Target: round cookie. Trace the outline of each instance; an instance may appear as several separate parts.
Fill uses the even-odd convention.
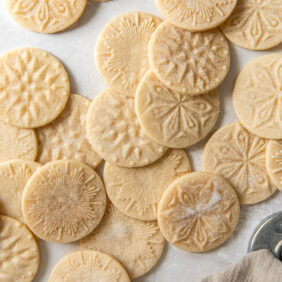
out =
[[[24,223],[24,221],[21,209],[21,201],[24,188],[27,182],[32,175],[41,165],[35,162],[26,160],[11,160],[11,161],[0,162],[0,214],[9,216],[14,218]]]
[[[31,282],[37,272],[39,265],[40,258],[39,249],[36,240],[32,234],[25,225],[18,221],[10,217],[0,215],[0,265],[1,281],[10,282],[20,281],[23,282]]]
[[[22,210],[25,222],[32,231],[40,238],[47,241],[64,243],[77,240],[89,234],[99,223],[104,215],[106,203],[106,196],[103,184],[99,176],[95,171],[83,164],[75,161],[55,161],[47,164],[38,169],[29,180],[25,187],[22,198]]]
[[[148,46],[151,36],[161,22],[161,19],[156,16],[142,12],[130,12],[116,17],[105,26],[98,38],[96,49],[96,62],[98,70],[101,76],[110,87],[123,94],[130,97],[134,97],[138,85],[143,76],[149,69]]]
[[[268,141],[250,133],[238,122],[235,122],[225,126],[216,131],[206,144],[204,150],[202,163],[204,171],[220,174],[231,183],[236,192],[241,204],[253,204],[264,200],[272,195],[276,191],[276,187],[273,186],[266,171],[266,149]]]
[[[44,127],[38,128],[36,132],[37,132],[39,147],[37,159],[40,163],[44,164],[51,161],[71,159],[82,162],[93,168],[97,167],[101,161],[101,159],[93,149],[88,140],[86,130],[86,115],[91,102],[90,100],[82,96],[73,93],[70,97],[66,107],[60,116],[50,124]]]
[[[228,18],[235,7],[238,0],[208,0],[210,1],[204,0],[155,0],[157,6],[161,14],[170,22],[174,25],[179,27],[185,29],[192,31],[199,31],[208,30],[216,27],[226,20]]]
[[[118,211],[111,203],[108,203],[107,210],[103,219],[95,231],[80,241],[81,248],[87,248],[101,251],[113,255],[127,270],[132,280],[133,279],[139,277],[149,271],[158,261],[164,249],[165,241],[156,222],[147,222],[131,218]]]
[[[78,0],[74,1],[68,0],[25,0],[24,2],[21,0],[5,0],[7,10],[13,19],[20,25],[28,29],[36,32],[45,33],[55,33],[63,30],[67,28],[73,24],[79,19],[83,12],[87,4],[87,0]]]
[[[142,220],[157,220],[157,207],[163,193],[170,183],[180,176],[191,171],[190,161],[185,151],[175,149],[167,152],[162,158],[150,165],[139,168],[123,168],[112,165],[110,163],[106,162],[103,176],[107,194],[113,204],[122,212],[128,216]]]
[[[282,97],[281,93],[282,77],[282,73],[281,69],[282,65],[282,54],[276,53],[278,54],[273,53],[258,58],[250,62],[240,73],[236,81],[233,93],[233,102],[235,111],[238,118],[245,128],[247,128],[252,133],[265,138],[276,139],[282,139]]]
[[[238,2],[230,17],[221,25],[221,29],[227,38],[233,43],[244,48],[254,50],[265,50],[273,47],[282,42],[282,9],[281,0],[238,0]]]
[[[134,99],[122,95],[111,89],[107,89],[97,96],[92,103],[89,109],[87,117],[87,129],[88,139],[97,153],[105,160],[115,165],[125,167],[138,167],[147,165],[157,160],[166,152],[166,148],[156,143],[148,138],[138,122],[134,107]]]
[[[148,136],[158,143],[167,147],[174,148],[184,148],[193,145],[205,137],[215,125],[219,114],[220,104],[219,94],[216,89],[207,94],[201,95],[188,95],[180,93],[170,89],[161,82],[152,71],[149,71],[142,80],[138,88],[135,100],[135,107],[137,116],[141,126]]]
[[[238,199],[232,187],[228,182],[218,175],[200,172],[196,172],[185,175],[172,182],[163,195],[158,207],[158,222],[162,233],[167,240],[176,247],[188,252],[204,252],[215,248],[223,243],[231,235],[238,223],[240,211],[240,207]]]
[[[169,88],[184,94],[201,94],[206,93],[216,88],[224,79],[229,69],[230,63],[230,54],[227,42],[222,33],[217,29],[201,32],[192,32],[176,27],[166,21],[161,23],[151,38],[149,45],[149,58],[151,67],[153,71],[162,82]]]
[[[21,129],[13,126],[7,125],[0,121],[0,162],[14,159],[18,159],[35,160],[38,150],[37,138],[34,130],[30,129]]]
[[[282,140],[270,140],[268,143],[266,153],[266,163],[267,171],[272,181],[277,187],[278,189],[282,191]]]
[[[42,50],[28,47],[13,50],[3,54],[0,57],[0,119],[6,123],[15,126],[23,128],[36,128],[47,124],[54,120],[63,110],[67,102],[70,91],[70,85],[68,75],[62,64],[54,57],[48,53]]]
[[[71,282],[85,281],[102,282],[130,282],[130,279],[126,271],[122,265],[115,259],[109,255],[98,251],[90,250],[82,250],[73,252],[63,257],[56,265],[53,269],[49,277],[48,282],[64,282],[66,281]]]

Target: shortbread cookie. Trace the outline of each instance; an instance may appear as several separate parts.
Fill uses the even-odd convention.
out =
[[[108,203],[107,210],[105,215],[101,223],[94,232],[81,240],[80,248],[86,248],[103,251],[104,252],[113,255],[127,270],[132,279],[139,277],[149,271],[158,261],[163,251],[165,241],[156,222],[147,222],[131,218],[118,211],[111,203]]]
[[[276,189],[272,184],[266,170],[266,154],[267,140],[259,137],[250,133],[238,122],[236,122],[223,127],[214,133],[205,146],[203,156],[203,170],[209,172],[220,174],[231,183],[233,187],[236,191],[241,204],[253,204],[264,200],[273,194]]]
[[[278,189],[282,191],[282,140],[270,140],[267,146],[266,157],[266,163],[267,171],[272,181],[277,187]]]
[[[104,253],[98,251],[90,250],[82,250],[73,252],[63,257],[56,265],[53,269],[51,273],[48,282],[76,282],[80,281],[103,282],[130,282],[130,279],[126,271],[122,265],[118,261],[112,257]]]
[[[230,17],[221,25],[221,28],[226,37],[233,43],[244,48],[255,50],[264,50],[275,46],[282,42],[282,5],[281,0],[238,0],[238,2]]]
[[[35,160],[37,153],[38,149],[37,140],[34,130],[30,129],[21,129],[13,126],[7,125],[0,121],[0,162],[13,159],[18,159]]]
[[[23,0],[5,0],[7,9],[9,13],[16,22],[25,28],[36,32],[45,33],[55,33],[63,30],[75,23],[79,19],[83,12],[87,4],[87,0]]]
[[[176,27],[165,21],[157,28],[151,39],[149,46],[149,58],[152,69],[159,79],[168,87],[178,92],[185,94],[201,94],[206,93],[216,88],[224,79],[229,69],[230,63],[230,54],[228,45],[223,35],[218,29],[202,32],[192,32]]]
[[[61,115],[57,119],[47,126],[37,129],[37,133],[39,144],[39,150],[37,159],[40,163],[44,164],[51,161],[73,159],[84,163],[93,168],[97,167],[101,161],[101,159],[93,149],[88,140],[86,132],[86,117],[88,109],[91,103],[91,101],[84,97],[73,93],[70,97],[66,107]]]
[[[107,89],[98,95],[92,103],[89,109],[87,117],[87,132],[89,140],[96,152],[104,159],[109,162],[118,166],[127,167],[138,167],[150,164],[158,159],[164,154],[167,149],[148,138],[138,122],[135,112],[134,105],[134,99],[121,95],[115,91],[110,89]]]
[[[105,211],[106,201],[106,197],[103,184],[99,176],[95,171],[83,164],[75,161],[55,161],[47,164],[37,170],[29,180],[24,190],[22,198],[22,210],[25,222],[34,233],[43,240],[54,242],[69,242],[77,240],[89,234],[99,223]]]
[[[32,175],[41,165],[33,161],[21,160],[10,160],[12,161],[1,162],[0,165],[0,214],[9,216],[15,218],[23,223],[23,217],[21,209],[21,204],[22,194],[25,186],[27,182]]]
[[[36,128],[47,124],[54,120],[63,110],[67,102],[70,91],[70,85],[68,75],[62,64],[54,57],[45,51],[38,49],[26,47],[10,51],[0,56],[0,120],[15,126],[25,128]]]
[[[165,192],[159,204],[158,211],[158,222],[162,233],[168,241],[176,247],[189,252],[204,252],[215,248],[223,243],[233,232],[239,220],[240,208],[239,202],[235,192],[228,182],[218,175],[214,174],[199,172],[195,172],[183,176],[174,181]]]
[[[140,81],[149,68],[148,51],[148,46],[151,36],[161,22],[161,19],[151,14],[140,12],[131,12],[129,13],[123,14],[113,19],[103,30],[99,36],[96,48],[96,61],[98,70],[102,77],[110,87],[127,96],[134,97],[135,95],[136,89]]]
[[[153,164],[139,168],[123,168],[112,165],[107,162],[104,169],[104,181],[107,193],[113,204],[123,213],[131,217],[142,220],[157,220],[157,207],[163,193],[170,183],[178,177],[191,171],[190,163],[187,155],[184,150],[176,150],[176,149],[168,152],[160,159]]]
[[[255,134],[265,138],[276,139],[282,139],[282,97],[281,93],[282,81],[282,54],[276,53],[278,54],[273,53],[257,58],[243,68],[236,81],[233,93],[233,101],[236,114],[241,123],[250,131]]]
[[[174,25],[178,26],[178,27],[192,31],[199,31],[208,30],[216,27],[226,20],[236,6],[237,0],[173,0],[155,0],[156,3],[159,10],[164,17]]]
[[[24,282],[31,282],[33,279],[38,269],[40,257],[39,250],[38,246],[34,237],[25,225],[18,221],[10,217],[0,215],[0,280],[4,282],[13,282],[17,281]]]
[[[171,148],[184,148],[193,145],[205,137],[215,125],[219,114],[220,102],[218,91],[214,90],[208,94],[200,95],[186,95],[170,89],[161,82],[152,71],[149,71],[140,83],[135,100],[135,107],[137,116],[141,126],[148,136],[158,143]]]

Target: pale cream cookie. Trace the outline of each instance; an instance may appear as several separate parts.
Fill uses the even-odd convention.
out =
[[[268,141],[264,139],[252,134],[245,129],[243,127],[238,121],[225,126],[216,131],[206,144],[204,150],[202,163],[204,171],[220,174],[231,183],[237,194],[241,204],[253,204],[264,200],[272,195],[276,191],[276,187],[272,184],[266,170],[266,149]]]
[[[111,203],[108,203],[107,211],[101,223],[94,232],[82,239],[80,244],[81,248],[87,248],[101,251],[114,256],[127,270],[132,280],[133,279],[139,277],[149,271],[158,261],[164,249],[165,241],[156,222],[147,222],[131,218],[118,211]]]
[[[38,169],[29,180],[25,187],[22,198],[22,210],[25,222],[32,231],[40,238],[47,241],[64,243],[77,240],[89,234],[99,223],[104,215],[106,203],[106,196],[102,180],[95,171],[83,164],[75,161],[55,161],[47,164]]]
[[[228,18],[235,7],[238,0],[170,0],[155,0],[156,3],[159,10],[164,17],[174,25],[178,26],[178,27],[192,31],[199,31],[208,30],[216,27],[226,20]]]
[[[245,127],[254,134],[258,135],[265,138],[276,139],[282,139],[282,97],[281,93],[282,85],[282,54],[277,53],[273,53],[258,58],[249,63],[240,73],[236,81],[233,93],[233,104],[238,118],[243,125]]]
[[[131,217],[142,220],[157,220],[157,207],[163,193],[170,183],[178,177],[191,171],[190,162],[186,153],[185,150],[175,149],[166,153],[162,158],[150,165],[139,168],[123,168],[112,165],[107,162],[104,169],[104,173],[103,177],[107,193],[113,204],[123,213]]]
[[[0,280],[4,282],[13,282],[17,281],[24,282],[31,282],[37,272],[39,265],[40,258],[39,249],[36,240],[33,235],[24,224],[10,217],[0,215]]]
[[[101,159],[93,149],[88,140],[86,130],[86,115],[91,102],[90,100],[82,96],[73,93],[70,97],[66,107],[61,115],[54,121],[46,126],[37,129],[37,134],[39,143],[39,147],[37,159],[40,163],[44,164],[51,161],[73,159],[84,163],[93,168],[97,167],[101,161]]]
[[[238,223],[240,211],[240,205],[235,192],[230,184],[219,175],[201,172],[197,172],[187,174],[179,178],[172,183],[170,185],[164,193],[158,207],[158,222],[162,233],[167,240],[176,247],[188,252],[204,252],[215,248],[227,240],[234,230]]]
[[[282,42],[282,5],[281,0],[238,0],[238,2],[230,17],[221,25],[221,28],[226,37],[233,43],[244,48],[255,50],[263,50],[271,48]]]
[[[7,125],[0,121],[0,162],[8,160],[17,159],[35,160],[38,150],[37,138],[34,130],[30,129],[21,129],[13,126]]]
[[[126,271],[122,265],[115,259],[109,255],[98,251],[90,250],[82,250],[73,252],[63,257],[56,265],[53,269],[49,277],[49,282],[76,282],[80,281],[91,282],[129,282],[131,281]]]
[[[214,90],[208,94],[200,95],[186,95],[170,89],[161,82],[152,71],[149,71],[142,80],[138,88],[135,100],[135,107],[137,116],[141,126],[148,136],[158,143],[171,148],[184,148],[193,145],[205,137],[209,133],[216,123],[219,114],[220,106],[220,102],[218,90]]]
[[[43,50],[28,47],[24,47],[7,52],[0,56],[0,119],[6,123],[15,126],[23,128],[36,128],[47,124],[54,120],[63,110],[67,102],[70,91],[70,85],[68,75],[65,69],[58,59]]]
[[[98,70],[102,77],[110,87],[127,96],[134,97],[138,85],[145,73],[149,70],[148,49],[148,44],[153,33],[161,22],[161,19],[156,16],[142,12],[130,12],[116,17],[109,23],[104,28],[98,38],[96,49],[96,62]]]
[[[216,88],[224,79],[229,69],[230,63],[230,54],[227,42],[222,33],[217,29],[201,32],[192,32],[176,27],[166,21],[161,23],[151,38],[149,45],[149,57],[151,68],[157,76],[167,87],[184,94],[201,94],[206,93]]]
[[[166,152],[166,148],[149,139],[141,127],[137,119],[134,107],[134,99],[129,97],[124,96],[111,89],[107,89],[98,95],[92,103],[89,109],[87,117],[87,132],[89,140],[96,152],[105,160],[115,165],[125,167],[138,167],[150,164],[157,160]]]
[[[36,32],[45,33],[55,33],[63,30],[67,28],[73,24],[79,19],[83,12],[87,4],[87,0],[18,0],[5,0],[6,6],[9,13],[16,22],[23,27]]]

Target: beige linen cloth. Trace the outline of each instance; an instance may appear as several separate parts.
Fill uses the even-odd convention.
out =
[[[269,250],[264,249],[254,252],[248,254],[239,261],[233,265],[221,272],[217,272],[209,276],[200,282],[282,282],[282,262],[275,257]]]

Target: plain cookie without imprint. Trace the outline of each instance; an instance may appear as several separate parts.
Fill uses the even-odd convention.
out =
[[[48,282],[76,282],[81,281],[90,282],[130,282],[130,279],[126,271],[122,265],[115,259],[109,255],[98,251],[90,250],[82,250],[73,252],[63,257],[55,266],[50,274]]]
[[[158,261],[164,249],[165,241],[156,222],[148,222],[131,218],[118,211],[109,201],[107,205],[107,210],[103,219],[95,231],[80,241],[80,245],[82,249],[92,249],[104,252],[114,256],[127,270],[132,280],[133,279],[139,277],[149,271]]]
[[[33,128],[40,127],[49,123],[55,119],[62,112],[66,105],[70,92],[70,85],[68,75],[65,69],[58,59],[46,52],[37,48],[23,47],[25,48],[16,49],[0,55],[0,120],[8,124],[22,128]]]
[[[37,170],[29,180],[25,187],[22,198],[22,211],[25,223],[38,237],[46,241],[62,243],[71,242],[79,239],[90,233],[100,222],[104,214],[106,205],[106,196],[102,180],[95,171],[82,163],[70,160],[68,161],[57,161],[48,163]]]
[[[166,240],[178,248],[188,252],[204,252],[215,248],[227,240],[234,230],[239,220],[240,206],[236,193],[228,182],[218,175],[201,172],[194,172],[183,176],[172,182],[163,195],[158,207],[158,222],[160,229]]]

